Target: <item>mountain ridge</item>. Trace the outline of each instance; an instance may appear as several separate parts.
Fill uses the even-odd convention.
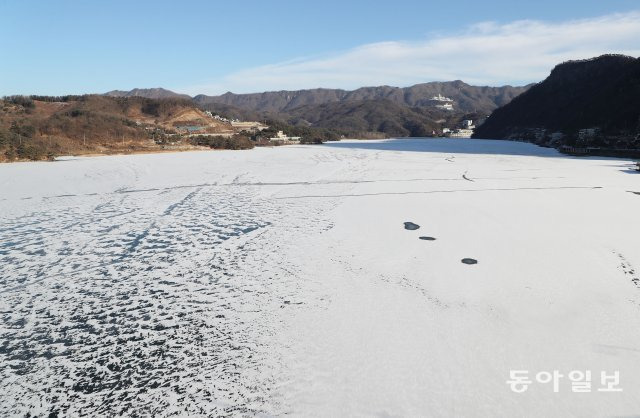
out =
[[[475,129],[474,138],[523,139],[543,145],[619,149],[640,149],[640,58],[609,54],[585,60],[568,61],[557,65],[546,79],[532,87],[506,105],[495,110],[482,126]]]
[[[219,95],[211,95],[199,94],[192,97],[159,87],[155,88],[136,88],[128,91],[113,90],[104,94],[113,97],[131,97],[136,96],[154,99],[172,97],[188,98],[203,106],[214,104],[225,105],[251,112],[285,113],[302,106],[317,105],[333,102],[358,101],[386,99],[397,104],[413,107],[429,106],[433,96],[440,95],[451,98],[455,109],[464,112],[488,112],[507,103],[515,97],[530,88],[533,84],[522,86],[474,86],[459,80],[421,83],[406,87],[398,87],[385,85],[362,87],[352,90],[325,88],[268,91],[255,93],[237,93],[229,92]]]
[[[527,90],[532,84],[524,86],[472,86],[460,80],[422,83],[407,87],[380,86],[366,87],[351,90],[320,88],[312,89],[270,91],[258,93],[239,94],[228,92],[217,96],[197,95],[193,97],[194,101],[200,105],[217,104],[229,105],[253,111],[280,112],[287,112],[304,105],[318,105],[330,102],[336,102],[387,99],[397,104],[413,107],[418,106],[427,106],[433,97],[440,94],[453,99],[455,109],[464,112],[488,112],[508,102],[518,95]]]
[[[174,92],[170,90],[159,87],[154,88],[135,88],[131,90],[127,91],[119,90],[113,90],[103,94],[106,96],[115,97],[142,97],[152,99],[177,98],[192,99],[192,97],[188,95]]]
[[[407,87],[382,86],[364,87],[352,90],[321,88],[297,90],[286,90],[241,94],[228,92],[218,96],[197,95],[190,99],[199,107],[234,119],[255,120],[278,120],[294,126],[305,127],[317,127],[339,131],[346,135],[353,135],[365,132],[375,132],[389,136],[432,136],[442,133],[442,127],[455,127],[462,118],[483,119],[495,109],[509,102],[531,86],[472,86],[460,80],[422,83]],[[106,94],[124,97],[139,96],[156,98],[160,95],[179,97],[178,93],[159,88],[155,89],[135,89],[127,92],[115,91]],[[445,110],[437,107],[446,103],[451,104],[454,110]]]

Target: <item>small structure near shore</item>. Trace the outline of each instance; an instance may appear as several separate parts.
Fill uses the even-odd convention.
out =
[[[275,137],[269,138],[269,142],[276,144],[282,145],[289,144],[296,144],[300,143],[301,137],[292,137],[288,136],[282,131],[278,131]]]
[[[448,132],[443,132],[444,136],[451,138],[470,138],[473,134],[475,127],[472,120],[464,120],[462,123],[462,128],[457,128],[452,131],[448,130]]]

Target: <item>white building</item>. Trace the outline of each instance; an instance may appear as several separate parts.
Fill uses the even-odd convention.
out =
[[[470,138],[474,131],[475,127],[472,120],[463,120],[462,124],[462,128],[455,129],[449,132],[443,132],[447,137],[454,138]]]
[[[449,102],[453,102],[453,100],[444,96],[443,96],[440,94],[437,95],[432,97],[431,100],[436,101]]]
[[[436,108],[445,110],[449,111],[453,111],[454,109],[452,104],[450,103],[442,103],[444,104],[439,104],[435,106]]]
[[[447,135],[448,137],[453,138],[471,138],[473,131],[472,129],[455,129]]]
[[[286,135],[283,131],[278,131],[275,137],[269,138],[269,141],[275,143],[286,144],[295,143],[299,143],[301,139],[301,137],[290,137]]]

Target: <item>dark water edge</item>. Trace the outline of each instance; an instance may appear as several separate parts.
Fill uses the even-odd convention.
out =
[[[640,159],[640,150],[630,149],[612,149],[590,148],[581,148],[575,147],[563,146],[558,148],[558,151],[564,154],[574,156],[596,156],[620,158],[627,158]]]

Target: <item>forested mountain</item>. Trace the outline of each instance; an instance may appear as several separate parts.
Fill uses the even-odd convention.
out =
[[[380,99],[376,100],[364,100],[341,102],[332,102],[319,105],[307,105],[296,108],[289,112],[289,122],[295,125],[306,125],[333,129],[349,133],[368,133],[378,132],[390,137],[397,136],[403,137],[410,136],[419,137],[430,136],[441,129],[442,121],[446,121],[459,114],[432,108],[402,106],[388,99]]]
[[[384,99],[397,105],[413,107],[422,106],[433,106],[432,97],[439,94],[452,99],[454,108],[462,112],[482,112],[489,113],[496,108],[510,102],[514,97],[527,90],[528,86],[522,87],[503,86],[503,87],[472,86],[458,80],[450,82],[434,82],[419,84],[404,88],[386,86],[374,87],[365,87],[350,91],[335,89],[315,89],[291,91],[282,91],[246,94],[226,93],[220,96],[212,96],[200,95],[194,97],[194,101],[201,105],[205,105],[215,103],[228,105],[247,110],[262,112],[287,113],[302,106],[320,105],[335,102],[367,101]]]
[[[239,118],[278,119],[297,126],[315,126],[337,130],[348,136],[369,136],[379,134],[386,136],[429,136],[440,133],[443,127],[455,127],[460,119],[464,117],[483,119],[496,108],[509,102],[529,87],[483,87],[471,86],[461,81],[424,83],[405,88],[384,86],[378,87],[366,87],[351,91],[335,89],[319,89],[242,94],[227,93],[220,96],[195,96],[194,101],[203,108],[225,114],[232,114]],[[435,106],[451,102],[453,110],[442,110]],[[434,100],[436,96],[452,100],[446,102]]]
[[[482,126],[477,127],[474,138],[523,139],[546,145],[622,149],[640,149],[640,59],[617,55],[605,55],[593,59],[565,62],[555,67],[547,78],[493,113]]]
[[[155,88],[141,89],[137,88],[129,91],[115,90],[105,93],[106,96],[117,97],[142,97],[152,99],[176,98],[191,99],[190,95],[176,93],[172,91],[162,88]]]
[[[278,121],[298,127],[316,127],[330,129],[341,135],[370,137],[383,136],[428,136],[439,133],[443,127],[454,127],[461,118],[471,116],[483,119],[496,108],[509,102],[529,87],[486,87],[471,86],[461,81],[424,83],[404,88],[386,86],[361,88],[351,91],[336,89],[315,89],[244,94],[227,93],[220,96],[197,95],[192,101],[203,109],[211,111],[232,119]],[[165,89],[135,89],[128,92],[118,91],[109,92],[108,95],[129,97],[133,96],[154,97],[178,95]],[[437,109],[444,103],[451,103],[453,110]],[[433,98],[440,97],[440,101]]]

